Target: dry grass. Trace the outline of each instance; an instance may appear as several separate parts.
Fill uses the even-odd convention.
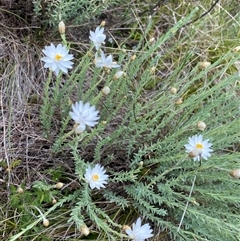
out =
[[[10,186],[18,187],[24,183],[25,189],[30,189],[34,180],[51,180],[47,170],[57,168],[60,164],[71,177],[72,169],[67,156],[53,156],[50,152],[52,141],[44,139],[39,118],[40,107],[42,103],[43,87],[46,78],[42,63],[40,59],[42,47],[35,35],[39,27],[31,28],[24,20],[6,12],[2,12],[1,15],[0,57],[1,61],[0,70],[0,106],[1,110],[0,127],[1,144],[0,155],[2,169],[0,175],[1,214],[1,219],[6,221],[0,224],[1,234],[6,241],[16,227],[18,218],[21,213],[14,213],[9,202]],[[54,122],[57,126],[58,119]]]

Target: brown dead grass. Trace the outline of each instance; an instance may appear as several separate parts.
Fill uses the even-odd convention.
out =
[[[40,96],[43,96],[43,85],[46,79],[45,73],[42,62],[40,61],[41,51],[41,46],[38,46],[33,30],[22,20],[17,17],[9,18],[9,13],[2,13],[1,16],[0,35],[1,33],[0,44],[1,61],[0,70],[0,94],[1,106],[0,131],[1,141],[0,158],[3,159],[2,163],[3,169],[1,172],[2,178],[0,193],[3,197],[8,197],[8,188],[10,184],[17,186],[24,182],[26,186],[30,186],[34,180],[45,179],[46,177],[43,172],[48,168],[60,164],[65,166],[67,157],[53,157],[50,151],[51,147],[51,141],[44,139],[39,118],[39,113],[42,101]]]
[[[0,30],[0,141],[1,143],[0,154],[0,189],[1,200],[0,217],[6,222],[0,223],[1,235],[4,239],[2,240],[8,240],[9,235],[14,235],[17,230],[18,216],[17,210],[13,210],[11,206],[9,197],[11,193],[10,186],[19,187],[22,183],[26,189],[30,189],[34,181],[39,180],[44,180],[50,184],[55,184],[49,170],[55,170],[61,167],[65,174],[63,183],[68,183],[70,189],[75,187],[75,178],[73,162],[68,151],[54,156],[51,151],[53,141],[58,133],[60,120],[56,117],[53,121],[53,128],[50,139],[45,139],[39,117],[43,94],[43,87],[47,77],[46,72],[40,59],[42,55],[42,49],[45,44],[44,36],[39,36],[40,24],[36,22],[32,25],[27,23],[26,20],[14,15],[16,11],[4,6],[4,11],[0,12],[1,17]],[[53,38],[55,33],[45,35]],[[26,19],[31,23],[31,18]]]

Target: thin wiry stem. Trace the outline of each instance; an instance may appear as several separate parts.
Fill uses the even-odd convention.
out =
[[[190,198],[192,194],[193,189],[195,184],[196,176],[198,175],[195,175],[193,180],[190,192],[188,197],[188,201],[187,202],[183,213],[177,230],[178,233],[180,229],[183,222],[183,220],[185,216],[186,212],[189,202]]]

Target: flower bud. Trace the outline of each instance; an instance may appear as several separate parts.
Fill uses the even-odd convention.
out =
[[[130,59],[132,60],[130,61],[134,61],[135,60],[137,56],[136,55],[132,55]]]
[[[25,191],[20,187],[18,187],[17,189],[17,193],[21,194]]]
[[[177,105],[179,105],[183,103],[183,100],[181,96],[175,103]]]
[[[73,103],[71,99],[69,97],[68,101],[68,105],[71,106]]]
[[[76,134],[79,134],[83,133],[85,129],[82,129],[79,123],[75,123],[73,127],[73,129]]]
[[[88,236],[90,232],[88,227],[86,225],[82,225],[80,228],[81,233],[86,236]]]
[[[49,225],[49,220],[45,218],[43,220],[43,225],[44,227],[48,227]]]
[[[105,72],[105,73],[109,74],[110,73],[110,69],[107,67],[103,67],[103,69]],[[113,62],[114,65],[116,62]]]
[[[108,95],[110,92],[110,88],[107,86],[106,86],[101,90],[103,91],[101,91],[103,95]]]
[[[201,69],[205,69],[211,65],[211,63],[207,61],[202,61],[204,62],[199,62],[199,68]]]
[[[155,38],[153,37],[149,39],[150,44],[151,43],[155,41]]]
[[[131,229],[131,227],[127,225],[123,225],[122,229],[125,231],[125,230],[130,229]]]
[[[240,169],[234,169],[235,170],[232,170],[228,173],[233,177],[239,179],[240,177]]]
[[[58,27],[59,33],[61,34],[65,34],[65,28],[66,30],[65,25],[63,21],[60,21]]]
[[[65,185],[61,182],[58,182],[55,186],[55,188],[60,189]]]
[[[87,57],[88,56],[92,58],[94,56],[92,52],[90,51],[88,51],[87,53]],[[97,58],[95,59],[94,60],[94,64],[96,61],[96,59],[100,59],[101,58]]]
[[[54,197],[52,200],[52,203],[53,205],[57,203],[57,201]]]
[[[108,124],[107,123],[107,121],[102,121],[101,123],[104,125]]]
[[[194,199],[193,198],[192,203],[195,205],[200,206],[200,204]]]
[[[106,21],[102,21],[100,25],[100,26],[104,27],[106,25]]]
[[[199,121],[197,124],[197,129],[203,131],[205,130],[206,126],[206,125],[203,121]]]
[[[117,71],[113,77],[114,80],[116,80],[120,78],[124,75],[125,77],[126,73],[124,71],[118,70],[120,71]]]
[[[156,66],[154,66],[150,68],[150,73],[153,73],[151,74],[155,73],[156,69]]]
[[[174,87],[171,87],[170,91],[171,92],[169,93],[176,94],[178,90]]]
[[[240,46],[236,46],[238,47],[233,48],[234,53],[235,52],[239,52],[240,50]]]
[[[139,163],[139,167],[143,167],[143,161],[140,161]]]

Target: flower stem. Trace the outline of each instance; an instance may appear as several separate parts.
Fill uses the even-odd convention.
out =
[[[196,179],[197,174],[195,174],[192,184],[190,192],[188,197],[188,201],[187,202],[183,213],[177,230],[178,233],[180,229],[183,222],[183,220],[185,216],[186,212],[189,202],[190,198],[192,194]]]

